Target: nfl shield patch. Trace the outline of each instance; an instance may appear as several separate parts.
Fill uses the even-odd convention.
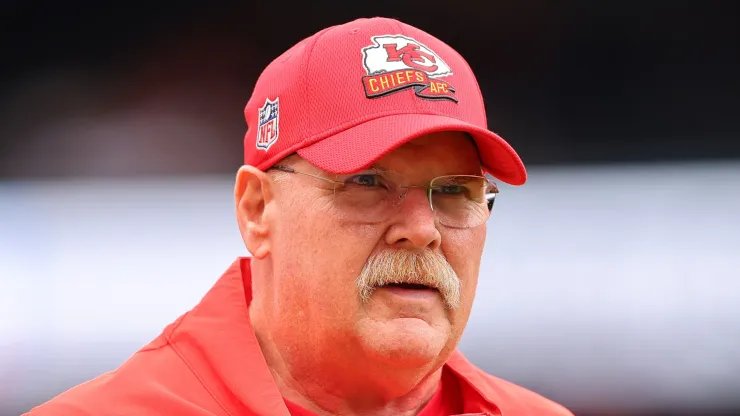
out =
[[[279,99],[277,96],[274,101],[271,101],[267,98],[262,108],[259,109],[257,130],[256,147],[259,149],[267,150],[277,141],[279,133],[278,125],[279,123]]]

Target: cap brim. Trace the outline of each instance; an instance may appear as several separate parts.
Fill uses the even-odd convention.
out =
[[[485,170],[500,181],[513,185],[521,185],[526,182],[527,172],[520,158],[512,147],[503,139],[493,132],[453,118],[438,115],[420,114],[397,114],[374,119],[352,127],[297,151],[300,156],[324,171],[337,174],[351,173],[367,168],[387,154],[403,144],[423,135],[443,131],[460,131],[469,133],[475,141]]]

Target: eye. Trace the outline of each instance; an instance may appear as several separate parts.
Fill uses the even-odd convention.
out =
[[[449,184],[447,185],[442,185],[438,186],[435,190],[436,192],[448,195],[456,195],[464,193],[466,189],[463,185]]]
[[[380,175],[374,174],[360,174],[347,178],[345,181],[346,184],[358,185],[358,186],[371,188],[378,187],[387,188],[386,183],[384,179]]]

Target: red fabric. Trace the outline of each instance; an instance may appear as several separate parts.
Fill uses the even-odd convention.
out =
[[[462,403],[463,401],[459,385],[453,373],[444,368],[440,385],[436,393],[417,416],[428,416],[451,415],[456,415],[462,413],[463,409]]]
[[[291,416],[266,364],[250,323],[248,306],[252,298],[251,286],[250,259],[241,257],[233,264],[195,307],[167,326],[157,338],[137,352],[117,369],[73,388],[25,414],[31,416],[83,416],[112,414],[146,416],[174,415],[183,416]],[[462,410],[456,407],[455,412],[507,416],[573,416],[566,408],[523,388],[486,374],[468,362],[459,351],[455,351],[443,368],[450,374],[445,380],[454,380],[459,387]],[[443,384],[443,406],[450,406],[454,393],[447,394],[448,383]]]
[[[525,184],[527,176],[526,169],[514,149],[502,138],[488,129],[485,107],[476,77],[465,60],[453,48],[424,31],[393,19],[360,19],[323,30],[295,45],[268,65],[258,79],[244,113],[248,127],[244,140],[245,163],[264,170],[295,151],[313,164],[331,173],[351,173],[365,168],[386,153],[406,142],[426,133],[454,130],[468,132],[476,141],[485,170],[500,180],[513,185]]]

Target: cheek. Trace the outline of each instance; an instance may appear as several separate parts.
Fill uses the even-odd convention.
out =
[[[475,298],[479,274],[482,251],[485,240],[485,230],[477,229],[473,230],[452,230],[443,234],[442,245],[442,251],[462,282],[461,307],[451,314],[452,333],[450,339],[453,344],[459,341],[468,322]]]
[[[443,233],[441,247],[445,255],[450,263],[461,278],[466,277],[472,273],[477,276],[485,242],[486,233],[483,227],[469,230],[447,230]]]
[[[472,230],[451,230],[443,235],[442,244],[442,249],[444,254],[463,283],[463,297],[464,302],[472,303],[476,288],[480,269],[481,258],[485,241],[486,232],[484,227],[480,227]]]
[[[293,200],[287,203],[281,204],[279,218],[274,227],[272,250],[273,269],[281,284],[277,287],[278,299],[296,301],[292,304],[313,315],[348,313],[357,306],[356,291],[354,282],[372,249],[370,230],[358,230],[347,224],[342,223],[325,197],[315,196]],[[286,301],[283,305],[292,305]]]

